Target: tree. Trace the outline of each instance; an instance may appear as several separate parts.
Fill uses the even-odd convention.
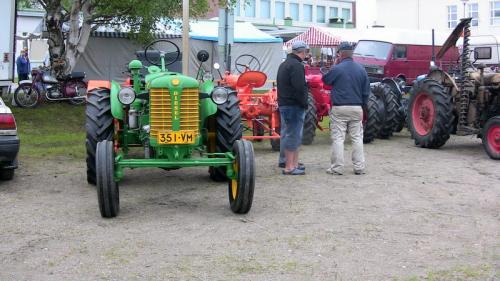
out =
[[[65,63],[59,68],[54,69],[58,75],[70,73],[79,58],[86,48],[91,32],[100,26],[126,26],[131,34],[135,34],[136,40],[143,41],[150,39],[153,32],[157,30],[157,23],[168,21],[182,17],[182,0],[61,0],[17,0],[25,5],[39,5],[46,11],[45,22],[48,35],[49,52],[51,57],[65,58]],[[190,0],[190,17],[199,17],[206,13],[209,5],[208,0]]]

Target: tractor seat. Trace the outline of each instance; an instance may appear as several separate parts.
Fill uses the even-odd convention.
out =
[[[250,86],[254,88],[258,88],[263,86],[266,82],[267,80],[267,76],[263,72],[257,71],[247,71],[243,73],[239,76],[239,77],[236,84],[237,87],[243,87]]]
[[[484,83],[487,85],[495,84],[499,84],[500,82],[500,73],[485,73],[483,74],[484,78]],[[471,73],[470,77],[475,80],[475,81],[480,82],[480,73],[478,72],[473,72],[475,73]]]
[[[68,80],[77,79],[81,79],[85,78],[85,72],[72,72],[71,74],[65,75],[61,77],[61,80]]]

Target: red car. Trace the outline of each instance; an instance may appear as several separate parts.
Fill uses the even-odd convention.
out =
[[[8,108],[0,97],[0,180],[11,180],[14,175],[14,171],[17,167],[17,155],[19,150],[20,142],[17,133],[17,129],[15,119],[9,107]]]

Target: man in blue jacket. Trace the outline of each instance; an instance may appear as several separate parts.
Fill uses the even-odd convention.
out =
[[[19,57],[17,58],[16,63],[18,75],[18,80],[20,81],[29,79],[29,74],[31,70],[30,63],[28,55],[28,51],[27,48],[26,48],[21,51],[21,52]]]
[[[363,147],[363,129],[362,125],[363,113],[363,108],[366,104],[370,93],[370,88],[369,79],[365,70],[361,65],[353,61],[352,57],[353,51],[353,46],[347,42],[342,42],[338,47],[339,63],[332,68],[322,79],[325,84],[332,85],[331,97],[332,105],[330,113],[330,121],[332,141],[331,166],[327,169],[327,173],[338,175],[344,174],[344,143],[347,130],[350,135],[352,143],[352,158],[354,169],[354,173],[358,175],[365,173],[365,163]]]

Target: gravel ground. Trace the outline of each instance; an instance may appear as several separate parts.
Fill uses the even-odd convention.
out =
[[[302,148],[301,156],[307,167],[307,175],[301,177],[283,176],[276,165],[277,155],[267,142],[255,144],[258,171],[254,203],[251,212],[244,216],[232,214],[228,206],[226,185],[210,182],[206,168],[183,169],[169,172],[158,169],[128,171],[121,185],[121,213],[116,219],[102,219],[99,214],[95,187],[86,184],[84,161],[21,159],[21,166],[12,182],[0,182],[0,280],[310,280],[500,280],[500,162],[489,159],[477,139],[470,137],[454,137],[439,151],[416,148],[407,135],[403,134],[365,146],[369,173],[362,176],[352,175],[350,163],[345,176],[333,176],[325,173],[329,160],[329,139],[324,135],[318,137],[313,145]]]

